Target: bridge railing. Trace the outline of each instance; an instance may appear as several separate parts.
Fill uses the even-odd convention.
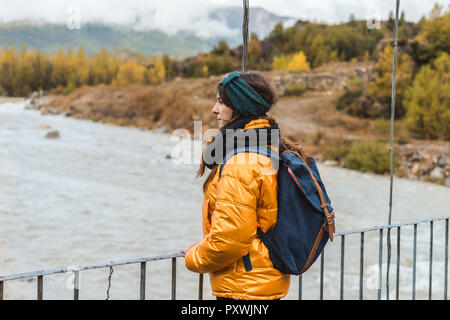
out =
[[[365,234],[369,232],[379,232],[378,265],[380,275],[382,274],[383,258],[383,233],[387,231],[396,230],[396,248],[395,271],[395,298],[399,300],[400,258],[401,229],[409,226],[413,226],[413,252],[412,263],[413,273],[411,281],[411,299],[416,299],[417,255],[417,225],[429,224],[429,244],[428,291],[428,298],[432,299],[433,252],[434,237],[433,232],[435,222],[445,221],[444,244],[444,252],[441,252],[444,260],[444,269],[443,280],[444,286],[443,299],[447,301],[448,273],[448,248],[449,222],[450,216],[440,217],[415,221],[367,228],[335,233],[335,239],[340,238],[340,260],[339,299],[344,300],[345,276],[345,238],[350,235],[359,235],[359,299],[364,299],[364,268]],[[4,283],[8,281],[37,278],[36,298],[42,301],[44,294],[44,277],[56,274],[69,273],[74,273],[74,289],[73,296],[74,300],[78,300],[80,291],[80,272],[96,269],[110,268],[109,286],[111,284],[111,275],[115,266],[135,264],[140,264],[140,299],[145,301],[146,275],[147,263],[162,260],[171,260],[171,299],[176,300],[177,259],[185,256],[181,253],[117,261],[111,261],[106,263],[86,265],[77,267],[52,269],[0,276],[0,301],[4,296]],[[324,269],[325,265],[324,250],[320,256],[319,283],[319,299],[324,299]],[[198,299],[203,300],[203,274],[199,274],[198,281]],[[302,300],[302,284],[303,276],[298,276],[298,299]],[[378,299],[382,299],[382,276],[378,276]],[[106,296],[109,298],[109,288]]]

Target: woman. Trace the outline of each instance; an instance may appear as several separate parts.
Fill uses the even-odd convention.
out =
[[[212,110],[217,119],[219,132],[207,144],[197,176],[203,176],[206,167],[212,170],[203,184],[204,198],[202,207],[203,229],[204,238],[200,243],[191,245],[184,249],[186,267],[193,272],[202,273],[209,273],[213,295],[219,299],[266,300],[280,299],[288,293],[291,278],[274,268],[269,256],[268,250],[257,235],[257,227],[266,232],[274,226],[277,218],[277,174],[272,168],[272,174],[267,174],[272,167],[272,162],[265,155],[256,155],[256,161],[249,162],[248,153],[238,153],[231,157],[223,168],[219,179],[219,169],[226,153],[225,142],[229,142],[233,132],[241,132],[255,128],[259,142],[262,135],[266,135],[268,146],[277,152],[294,149],[308,159],[301,149],[279,136],[275,145],[270,145],[273,140],[270,136],[274,131],[279,135],[278,127],[274,119],[266,115],[275,102],[275,93],[263,76],[257,73],[243,73],[233,72],[217,85],[217,101]],[[219,159],[210,155],[220,154]],[[235,143],[233,136],[230,140]]]

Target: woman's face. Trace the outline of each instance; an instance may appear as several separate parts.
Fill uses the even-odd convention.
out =
[[[217,101],[212,110],[212,111],[215,115],[217,119],[218,127],[219,130],[223,128],[226,124],[232,120],[233,109],[225,105],[221,99],[220,98],[219,94],[217,92]]]

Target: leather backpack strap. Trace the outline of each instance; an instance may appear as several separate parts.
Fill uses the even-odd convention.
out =
[[[286,150],[281,155],[285,153],[286,152],[291,152],[297,155],[305,164],[308,169],[309,172],[318,192],[321,203],[321,208],[323,209],[325,216],[327,220],[328,230],[330,240],[333,241],[334,237],[335,227],[334,217],[335,218],[334,214],[334,210],[330,212],[329,213],[327,204],[324,199],[323,192],[316,178],[305,160],[298,152],[294,151],[290,151]]]

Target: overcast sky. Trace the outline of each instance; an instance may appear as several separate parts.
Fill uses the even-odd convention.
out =
[[[223,25],[212,25],[205,15],[209,7],[220,6],[242,6],[242,0],[96,0],[16,0],[10,1],[0,0],[0,22],[8,22],[14,20],[29,19],[65,23],[80,11],[81,22],[98,21],[110,23],[135,24],[144,28],[156,28],[172,33],[181,29],[194,30],[202,29],[219,33],[228,32]],[[332,23],[347,21],[351,13],[358,19],[363,19],[376,15],[384,19],[388,16],[389,12],[395,8],[395,0],[289,0],[250,0],[250,6],[258,6],[280,15],[290,16],[299,19]],[[405,10],[405,18],[410,21],[416,21],[429,12],[435,3],[440,3],[445,8],[450,4],[450,0],[402,0],[400,11]],[[140,20],[136,20],[137,16],[141,16]]]

